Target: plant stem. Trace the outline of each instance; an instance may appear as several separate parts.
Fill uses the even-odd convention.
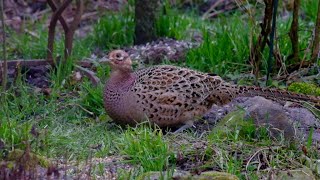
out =
[[[274,40],[276,25],[276,19],[278,3],[278,0],[273,0],[272,3],[273,9],[272,22],[272,26],[270,36],[269,54],[268,61],[267,79],[266,84],[268,85],[269,78],[270,74],[272,71],[272,63],[273,65],[272,61],[273,53]]]
[[[263,22],[261,25],[261,31],[259,35],[257,43],[251,48],[250,56],[250,60],[253,66],[253,71],[257,81],[259,75],[260,69],[261,60],[262,56],[262,53],[268,41],[268,34],[269,36],[271,30],[272,12],[272,0],[264,0],[265,6]],[[257,83],[256,81],[255,84]]]

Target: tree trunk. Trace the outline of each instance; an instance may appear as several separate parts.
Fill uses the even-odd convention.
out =
[[[7,73],[8,69],[7,66],[6,49],[6,38],[5,31],[4,14],[4,0],[0,0],[0,12],[2,28],[3,28],[2,32],[2,36],[3,42],[2,41],[3,55],[3,63],[4,64],[0,65],[0,75],[1,75],[0,79],[2,79],[2,85],[3,91],[4,93],[6,89],[7,79]]]
[[[298,22],[299,14],[300,0],[294,0],[293,18],[291,26],[289,35],[291,40],[293,54],[293,61],[291,61],[295,64],[299,64],[299,50],[298,33]]]
[[[156,39],[156,35],[155,26],[156,16],[158,15],[160,0],[135,0],[135,42],[133,42],[137,45],[138,44],[142,44]]]
[[[319,49],[320,51],[320,46],[319,41],[320,43],[320,36],[319,38],[320,34],[320,2],[319,0],[318,7],[317,20],[316,20],[314,40],[313,42],[312,53],[311,60],[312,62],[316,62],[317,58],[318,60]]]

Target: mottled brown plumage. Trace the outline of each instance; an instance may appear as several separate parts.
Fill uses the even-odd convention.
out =
[[[241,96],[262,96],[267,98],[277,100],[302,101],[309,101],[315,104],[320,104],[320,98],[316,97],[286,92],[281,90],[244,86],[240,86],[232,85],[223,81],[219,76],[215,76],[185,68],[167,65],[162,65],[150,67],[133,72],[131,66],[132,62],[127,53],[121,50],[115,50],[110,53],[108,61],[112,69],[110,77],[105,86],[104,93],[104,103],[106,111],[114,121],[123,124],[135,124],[147,120],[161,127],[175,127],[187,124],[191,125],[195,118],[203,115],[210,109],[213,104],[223,105],[231,101],[233,98]]]

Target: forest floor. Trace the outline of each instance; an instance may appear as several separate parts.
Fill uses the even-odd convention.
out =
[[[86,5],[82,20],[75,34],[73,52],[67,63],[56,67],[44,66],[21,68],[14,67],[9,69],[9,77],[8,90],[1,94],[0,117],[0,146],[1,158],[0,177],[9,179],[36,178],[43,179],[47,177],[67,179],[169,179],[173,177],[180,179],[191,177],[198,178],[224,177],[231,179],[301,178],[315,179],[320,177],[320,140],[319,111],[307,105],[288,107],[272,102],[270,106],[283,109],[283,113],[291,114],[290,118],[305,117],[300,120],[309,126],[302,136],[281,133],[277,137],[270,135],[271,130],[267,127],[256,126],[254,119],[248,116],[247,104],[260,102],[265,105],[271,102],[263,99],[238,99],[223,107],[215,107],[201,119],[196,121],[195,126],[181,133],[174,134],[169,129],[160,129],[145,123],[132,127],[120,127],[109,118],[103,107],[102,95],[103,85],[109,75],[110,67],[97,63],[98,59],[106,55],[110,50],[119,48],[125,49],[136,63],[137,68],[157,64],[169,63],[219,75],[229,82],[244,85],[254,85],[254,79],[249,58],[252,39],[256,39],[260,32],[259,23],[263,17],[263,4],[228,4],[229,0],[217,5],[215,11],[210,13],[205,5],[175,4],[175,8],[166,7],[167,14],[160,16],[157,21],[157,30],[158,40],[144,45],[133,46],[134,23],[131,1],[107,1],[97,0],[96,4],[90,3]],[[24,60],[45,59],[51,10],[45,2],[29,3],[22,1],[5,0],[6,48],[8,60]],[[287,35],[290,29],[291,11],[286,4],[280,4],[277,34],[278,72],[274,74],[271,87],[296,91],[313,95],[320,95],[319,84],[319,65],[299,69],[289,72],[282,65],[290,60],[291,48],[290,39]],[[308,59],[310,55],[308,50],[317,11],[317,0],[304,2],[301,8],[300,34],[301,58]],[[94,66],[90,68],[101,81],[96,86],[83,74],[74,67],[75,63],[82,60],[93,62]],[[62,27],[58,25],[55,38],[54,57],[63,55],[64,44]],[[265,66],[268,55],[268,49],[264,49],[260,76],[257,82],[261,87],[265,85]],[[69,6],[63,16],[68,20],[73,14],[75,9]],[[260,106],[265,110],[270,107]]]

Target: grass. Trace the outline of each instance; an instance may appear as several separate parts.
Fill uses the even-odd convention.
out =
[[[178,10],[171,8],[169,2],[165,0],[165,4],[162,8],[161,15],[157,18],[155,28],[156,26],[156,32],[157,36],[162,37],[167,37],[174,38],[180,40],[181,40],[188,36],[192,35],[192,31],[195,31],[202,28],[204,23],[203,22],[200,17],[195,14],[195,12],[194,12],[187,14],[183,14],[178,11]]]
[[[315,24],[316,19],[317,15],[318,2],[314,0],[302,0],[301,2],[302,10],[305,14],[307,18],[313,22]]]
[[[241,19],[236,16],[235,17],[223,18],[216,21],[217,25],[213,27],[209,28],[203,29],[203,37],[204,41],[199,48],[189,51],[186,58],[186,63],[189,67],[193,68],[198,69],[205,72],[211,72],[216,73],[222,76],[228,73],[233,72],[242,72],[248,69],[247,63],[249,51],[249,31],[240,31],[238,30],[246,28],[247,24],[243,23]],[[232,18],[232,26],[227,22]]]
[[[13,30],[8,30],[10,35],[12,35],[8,39],[8,44],[7,49],[8,55],[8,59],[41,59],[46,58],[46,54],[48,34],[48,29],[44,26],[42,21],[35,25],[29,27],[30,31],[36,34],[26,33],[17,33]],[[90,36],[86,37],[88,38],[80,39],[76,38],[73,43],[74,45],[72,54],[72,58],[76,59],[80,59],[90,56],[92,44],[92,40]],[[64,37],[59,33],[59,37],[55,39],[54,48],[54,57],[60,56],[63,57],[64,43]],[[2,53],[2,48],[1,51]]]
[[[120,171],[119,177],[126,179],[143,176],[145,172],[154,171],[170,170],[181,162],[187,162],[198,165],[193,167],[191,171],[216,169],[234,174],[241,178],[245,177],[244,172],[251,176],[258,176],[254,174],[260,171],[257,164],[252,159],[245,172],[245,167],[249,158],[259,151],[258,155],[268,154],[270,167],[277,169],[301,167],[304,163],[299,160],[304,155],[299,146],[288,145],[283,139],[275,140],[270,138],[263,129],[257,131],[250,121],[227,127],[218,129],[201,136],[189,133],[184,133],[178,136],[170,134],[163,135],[159,129],[144,125],[135,128],[129,127],[124,129],[113,125],[105,115],[101,106],[97,106],[97,113],[92,116],[80,107],[83,96],[68,94],[60,98],[55,92],[49,97],[45,97],[39,94],[29,95],[26,88],[19,96],[8,94],[8,102],[0,112],[2,122],[0,130],[1,134],[1,139],[4,143],[7,150],[16,149],[24,149],[25,141],[32,142],[33,152],[47,157],[54,158],[60,157],[69,161],[85,161],[89,156],[102,158],[115,155],[126,157],[123,161],[117,163],[130,163],[135,167],[129,171]],[[304,145],[308,147],[309,159],[320,159],[315,146],[310,145],[309,139]],[[38,136],[34,136],[31,131],[33,125],[36,129]],[[287,159],[300,163],[292,163]],[[5,121],[5,116],[11,121]]]
[[[173,158],[174,155],[172,151],[170,150],[169,145],[163,138],[163,135],[161,130],[156,127],[153,131],[151,127],[141,125],[135,128],[127,128],[123,134],[122,132],[122,137],[118,138],[118,149],[119,153],[129,158],[131,162],[136,164],[140,164],[144,172],[153,171],[162,171],[167,169],[169,165],[169,160]]]
[[[278,170],[300,168],[307,164],[303,158],[307,156],[312,161],[320,158],[317,147],[311,144],[309,140],[301,145],[306,147],[309,152],[306,156],[299,145],[289,144],[282,139],[271,139],[267,134],[267,129],[258,129],[251,123],[244,123],[228,128],[210,132],[200,136],[195,132],[186,132],[179,135],[165,134],[159,129],[144,124],[137,127],[117,127],[107,115],[103,107],[102,95],[103,83],[95,87],[85,78],[80,82],[72,82],[73,63],[77,60],[89,56],[96,47],[106,51],[132,45],[134,38],[133,10],[128,7],[125,11],[104,16],[93,26],[93,34],[83,39],[75,40],[73,53],[67,64],[61,65],[54,71],[50,72],[52,84],[50,95],[45,95],[36,92],[23,82],[23,76],[5,93],[1,94],[2,101],[0,111],[0,137],[1,157],[5,158],[9,151],[16,149],[25,149],[26,145],[30,144],[33,152],[53,159],[65,159],[70,162],[83,162],[91,158],[102,158],[116,156],[121,156],[125,159],[118,163],[128,163],[134,167],[129,170],[123,170],[118,172],[119,179],[135,179],[150,171],[167,171],[170,177],[174,169],[185,163],[192,168],[188,169],[193,172],[208,170],[215,170],[232,173],[243,179],[247,176],[257,180],[259,175],[269,168]],[[202,71],[216,73],[224,77],[250,71],[251,67],[248,62],[250,50],[250,39],[256,40],[256,34],[259,30],[257,23],[252,23],[247,15],[239,12],[229,16],[205,21],[200,19],[194,12],[188,13],[183,13],[178,10],[170,8],[167,3],[162,15],[158,17],[156,25],[157,35],[175,38],[181,40],[190,38],[190,31],[197,30],[203,35],[203,42],[200,46],[189,51],[186,57],[186,62],[179,64]],[[21,58],[25,59],[42,58],[46,56],[47,31],[39,23],[33,30],[37,33],[36,37],[28,33],[17,34],[11,31],[7,48],[10,59]],[[311,35],[312,23],[309,23],[313,17],[315,1],[306,0],[301,10],[307,15],[307,19],[301,19],[301,28],[299,32],[302,51],[306,48]],[[281,52],[286,63],[291,52],[291,48],[287,34],[290,27],[290,20],[278,20],[278,42]],[[103,82],[109,77],[109,66],[97,66],[97,75]],[[55,55],[63,55],[63,37],[57,37],[55,45]],[[106,164],[98,164],[93,172],[102,175]],[[300,87],[291,87],[296,91],[300,92],[307,89]],[[263,55],[263,60],[267,59],[267,48]],[[310,87],[314,92],[316,87]]]
[[[96,46],[100,47],[105,50],[115,49],[126,46],[129,46],[133,44],[134,36],[134,17],[130,14],[125,13],[122,13],[118,14],[109,14],[105,17],[100,19],[96,25],[94,27],[94,36],[93,40],[96,45]]]

